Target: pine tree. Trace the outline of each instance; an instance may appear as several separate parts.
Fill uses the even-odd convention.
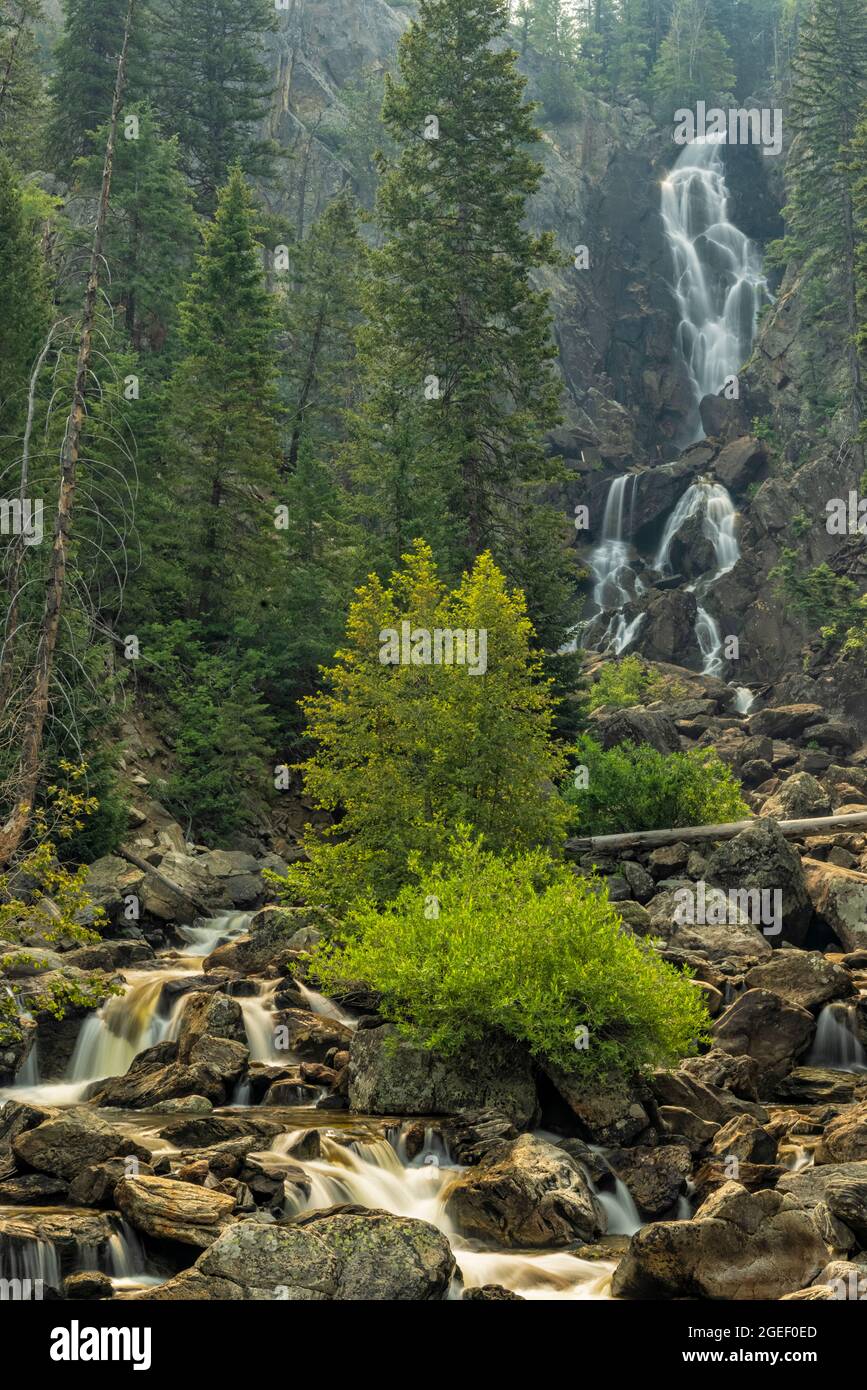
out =
[[[3,272],[0,278],[0,451],[7,456],[11,450],[17,450],[17,433],[24,419],[29,376],[48,327],[50,307],[45,271],[38,242],[34,239],[26,223],[20,185],[8,159],[0,154],[0,246],[3,250]]]
[[[855,267],[857,324],[856,343],[862,374],[867,370],[867,106],[865,106],[853,141],[852,150],[856,174],[853,190],[853,208],[855,227],[856,249]],[[861,438],[867,440],[867,422],[862,420],[860,426]]]
[[[127,0],[65,0],[64,32],[56,50],[56,70],[50,86],[53,108],[46,136],[47,148],[52,167],[66,178],[75,159],[100,150],[94,133],[109,119],[118,58],[123,39]],[[140,97],[144,88],[147,51],[145,35],[149,29],[144,12],[130,40],[126,100],[133,101]]]
[[[28,162],[38,141],[38,131],[44,108],[43,83],[37,59],[35,26],[43,17],[42,0],[3,0],[0,16],[0,147],[20,164]]]
[[[651,75],[650,84],[659,120],[672,121],[676,109],[694,106],[698,100],[703,100],[711,106],[734,91],[735,78],[725,39],[713,23],[713,12],[707,0],[675,0],[668,32],[662,44]]]
[[[271,172],[276,146],[259,135],[259,124],[268,111],[273,84],[259,53],[263,35],[275,27],[276,13],[272,0],[153,0],[156,18],[154,81],[156,103],[165,129],[179,137],[182,165],[195,187],[198,209],[210,213],[214,208],[218,190],[225,181],[230,167],[237,162],[248,175],[267,176]]]
[[[543,69],[538,80],[539,92],[546,116],[552,121],[567,119],[577,113],[582,68],[581,61],[581,39],[575,12],[562,0],[530,0],[523,12],[525,38],[543,61]]]
[[[822,282],[822,314],[831,322],[842,319],[845,329],[845,351],[848,370],[848,394],[854,431],[858,433],[863,413],[863,388],[856,339],[858,328],[856,272],[856,234],[853,186],[862,169],[852,150],[858,113],[867,98],[867,12],[861,0],[817,0],[802,27],[798,49],[793,64],[793,83],[790,101],[790,123],[794,133],[788,168],[787,245]]]
[[[106,232],[105,256],[112,274],[108,292],[111,302],[122,309],[125,324],[135,351],[163,346],[176,318],[178,304],[189,274],[197,239],[189,189],[179,167],[177,140],[162,138],[149,104],[125,104],[124,115],[137,121],[136,137],[119,140],[114,171],[110,212]],[[81,183],[85,191],[97,190],[101,174],[101,160],[93,155],[81,163]],[[104,141],[105,131],[99,131],[100,141]]]
[[[543,434],[558,418],[559,385],[550,365],[555,356],[546,294],[531,288],[530,273],[556,258],[551,235],[535,236],[523,226],[526,201],[539,185],[542,169],[529,150],[540,139],[512,51],[500,44],[508,19],[505,0],[422,0],[418,18],[401,41],[398,79],[387,81],[383,120],[402,150],[386,169],[378,200],[378,220],[386,242],[371,254],[364,296],[368,322],[359,340],[370,396],[356,423],[352,455],[365,531],[381,540],[380,560],[394,562],[415,536],[424,535],[453,579],[486,548],[508,561],[510,580],[522,582],[521,519],[535,503],[534,487],[554,473],[543,446]],[[551,538],[549,556],[552,574],[562,574],[558,544]]]
[[[276,310],[265,284],[260,253],[255,240],[257,227],[251,192],[238,165],[219,195],[215,219],[205,232],[205,243],[180,311],[184,355],[171,382],[168,448],[175,485],[176,556],[181,555],[187,589],[187,613],[217,633],[230,623],[233,600],[250,600],[276,553],[273,502],[279,456],[276,384]]]
[[[337,438],[343,413],[350,402],[355,353],[354,338],[360,310],[360,281],[365,250],[357,229],[357,211],[350,196],[344,191],[327,208],[306,239],[297,249],[284,311],[287,343],[285,376],[289,430],[285,471],[293,473],[303,446],[319,449],[325,441]]]

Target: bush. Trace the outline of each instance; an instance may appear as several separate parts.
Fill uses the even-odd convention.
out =
[[[726,823],[748,818],[751,813],[741,794],[740,783],[712,750],[692,750],[686,753],[663,754],[648,745],[620,744],[607,751],[591,736],[585,733],[575,743],[575,758],[579,769],[586,768],[586,787],[571,782],[563,789],[566,802],[575,808],[575,825],[582,833],[593,835],[684,826]]]
[[[617,661],[610,661],[601,667],[597,678],[582,695],[580,701],[582,715],[585,719],[596,710],[605,705],[620,708],[627,708],[659,697],[665,687],[665,682],[657,673],[650,671],[637,655],[632,654]]]
[[[649,944],[626,933],[602,883],[580,878],[541,849],[499,858],[461,827],[445,862],[426,871],[414,865],[414,879],[385,910],[359,906],[350,913],[340,941],[318,945],[312,969],[326,989],[362,979],[382,994],[381,1012],[413,1044],[446,1056],[497,1031],[525,1044],[535,1057],[548,1058],[572,1072],[612,1079],[650,1066],[672,1064],[705,1037],[708,1020],[702,999],[686,974],[660,960]],[[586,1050],[576,1042],[582,1024],[590,1032]]]
[[[390,901],[407,880],[407,862],[415,852],[427,866],[443,856],[457,823],[471,824],[494,850],[559,845],[565,833],[566,811],[554,788],[566,769],[564,759],[552,742],[553,698],[531,644],[533,632],[520,591],[511,591],[489,554],[481,556],[456,590],[449,592],[438,576],[429,548],[419,541],[387,588],[373,575],[351,605],[344,646],[326,677],[330,688],[304,701],[308,733],[317,751],[302,765],[306,794],[317,807],[340,816],[338,825],[304,836],[309,864],[294,866],[282,884],[283,901],[346,907],[359,895],[379,903]],[[382,664],[385,632],[484,629],[487,646],[486,670],[473,675],[466,664]]]

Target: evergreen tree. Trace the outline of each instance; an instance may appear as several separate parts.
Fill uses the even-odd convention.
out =
[[[43,114],[43,84],[38,62],[35,27],[43,15],[42,0],[4,0],[0,9],[0,147],[20,164],[28,161],[38,140],[39,123]]]
[[[125,118],[135,117],[138,122],[136,138],[119,140],[115,157],[110,212],[106,232],[105,256],[112,274],[107,291],[112,303],[122,308],[125,325],[135,350],[161,348],[169,335],[190,269],[197,238],[189,188],[179,168],[177,139],[166,140],[161,136],[149,104],[130,104],[124,108]],[[97,191],[102,177],[102,158],[95,154],[81,163],[81,184],[86,191]],[[105,130],[99,131],[100,140],[104,142]]]
[[[3,273],[0,277],[0,449],[7,457],[11,448],[17,450],[17,433],[24,419],[29,376],[48,327],[50,302],[40,249],[27,226],[19,182],[8,159],[0,154],[0,246],[3,252]]]
[[[172,477],[176,479],[175,558],[183,571],[188,615],[201,619],[215,636],[225,631],[238,604],[250,601],[276,552],[273,503],[279,451],[275,340],[277,320],[273,301],[266,288],[256,236],[257,225],[250,190],[238,165],[219,195],[216,217],[205,233],[205,243],[180,311],[184,355],[170,384],[169,445]]]
[[[56,70],[50,86],[53,108],[46,136],[47,148],[52,167],[66,178],[75,160],[99,149],[94,133],[110,118],[118,58],[122,44],[127,5],[125,0],[65,0],[64,32],[56,50]],[[147,59],[146,35],[149,28],[142,10],[132,32],[128,51],[125,99],[133,102],[143,94]]]
[[[675,0],[668,32],[662,44],[651,75],[650,85],[659,120],[666,122],[672,120],[676,109],[693,106],[702,99],[709,105],[716,104],[734,91],[735,78],[725,39],[713,23],[713,11],[708,0]]]
[[[418,18],[401,41],[398,79],[387,79],[383,120],[402,150],[386,169],[378,200],[378,216],[386,244],[372,252],[364,295],[368,321],[360,341],[370,396],[356,423],[353,460],[365,530],[381,540],[380,559],[390,560],[417,535],[425,535],[453,579],[486,547],[507,564],[510,579],[521,584],[526,559],[520,537],[536,486],[555,472],[543,446],[543,433],[558,420],[559,385],[550,365],[555,355],[546,294],[531,288],[530,273],[556,259],[551,235],[535,236],[524,227],[526,200],[539,186],[542,169],[529,150],[540,139],[512,51],[500,44],[509,17],[504,0],[422,0]],[[559,585],[563,572],[558,542],[551,536],[547,550],[551,574]]]
[[[859,357],[862,376],[867,368],[867,106],[865,106],[854,139],[852,149],[856,175],[853,190],[853,208],[855,225],[856,251],[855,269],[857,322],[856,347]],[[862,438],[867,438],[867,422],[862,420],[860,427]]]
[[[195,189],[199,210],[213,212],[218,190],[225,181],[230,166],[237,163],[249,175],[267,176],[271,171],[276,147],[272,141],[261,138],[258,126],[268,111],[272,88],[271,77],[260,55],[262,36],[276,26],[276,12],[272,0],[155,0],[157,60],[153,68],[156,100],[165,129],[179,137],[182,164]]]
[[[339,104],[326,109],[319,131],[320,139],[338,154],[351,173],[353,188],[360,202],[368,208],[373,204],[378,182],[377,155],[381,152],[393,153],[393,146],[382,120],[384,77],[379,71],[369,70],[362,73],[359,79],[348,82],[341,88]]]
[[[523,10],[523,33],[531,46],[543,60],[543,69],[538,80],[539,93],[546,116],[553,121],[567,119],[577,113],[581,70],[581,40],[575,12],[567,5],[566,0],[529,0]]]
[[[786,249],[805,261],[810,275],[822,277],[821,313],[829,322],[842,321],[845,326],[845,349],[848,372],[848,394],[854,431],[858,432],[863,413],[863,390],[856,338],[858,328],[854,183],[863,170],[854,156],[853,143],[858,113],[867,98],[867,10],[861,0],[817,0],[801,29],[799,46],[793,64],[790,121],[794,134],[787,172],[789,186]]]

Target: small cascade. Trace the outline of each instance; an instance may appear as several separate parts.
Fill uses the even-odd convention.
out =
[[[178,932],[187,947],[184,954],[190,957],[205,957],[218,947],[246,933],[249,929],[253,914],[246,912],[227,912],[204,921],[199,921],[195,926],[180,926]]]
[[[247,1038],[251,1062],[273,1063],[279,1061],[286,1062],[290,1057],[285,1051],[278,1053],[275,1046],[274,1021],[272,1010],[273,990],[267,998],[261,996],[241,997],[237,1001],[241,1007]]]
[[[627,1186],[621,1179],[615,1176],[614,1191],[600,1190],[594,1186],[595,1198],[606,1214],[608,1235],[633,1235],[644,1223]]]
[[[685,587],[688,592],[694,592],[698,600],[704,599],[716,583],[736,565],[740,557],[740,548],[735,534],[736,512],[729,493],[721,484],[700,480],[691,485],[680,499],[667,521],[654,562],[655,569],[662,574],[671,573],[671,552],[675,539],[686,523],[695,517],[700,517],[702,533],[713,547],[715,568],[696,582]],[[719,677],[724,671],[723,640],[719,623],[699,600],[695,628],[696,637],[702,656],[702,673]]]
[[[0,1279],[20,1281],[21,1285],[29,1285],[30,1297],[40,1298],[44,1289],[59,1290],[62,1286],[62,1275],[60,1258],[57,1250],[52,1243],[34,1238],[26,1241],[0,1239]]]
[[[69,1067],[68,1078],[70,1082],[85,1083],[127,1073],[130,1064],[140,1052],[169,1038],[187,1000],[183,995],[176,999],[168,1014],[161,1010],[163,988],[169,980],[183,978],[183,972],[159,972],[129,976],[128,987],[123,995],[108,1000],[99,1010],[84,1021]]]
[[[389,1134],[343,1145],[326,1132],[320,1134],[321,1158],[301,1161],[311,1185],[307,1196],[299,1186],[286,1204],[286,1216],[340,1204],[353,1204],[427,1221],[448,1235],[466,1288],[497,1282],[529,1299],[590,1299],[610,1297],[611,1262],[582,1260],[566,1252],[533,1254],[471,1248],[454,1229],[445,1210],[448,1187],[461,1170],[454,1164],[440,1135],[427,1128],[422,1149],[408,1160],[403,1133],[396,1127]],[[279,1164],[294,1156],[294,1147],[305,1130],[279,1136],[268,1151],[255,1154],[257,1162]]]
[[[662,184],[661,213],[674,264],[673,290],[680,314],[676,345],[692,387],[694,403],[680,442],[683,447],[703,437],[699,406],[703,397],[719,393],[748,357],[756,330],[759,308],[770,298],[757,247],[729,219],[721,138],[708,138],[688,144]]]
[[[584,627],[591,625],[601,631],[594,643],[601,651],[619,655],[634,641],[643,620],[643,613],[628,622],[622,610],[644,592],[644,585],[633,569],[631,537],[637,474],[622,474],[612,480],[607,495],[600,540],[592,551],[589,562],[594,581],[592,594],[593,610]],[[627,490],[630,494],[629,519],[624,536]],[[607,627],[601,627],[607,615]]]
[[[735,686],[735,709],[742,714],[747,714],[751,708],[756,698],[755,693],[745,686]]]
[[[859,1073],[867,1071],[867,1052],[859,1039],[857,1029],[857,1009],[855,1005],[837,1002],[826,1005],[820,1013],[813,1047],[806,1060],[806,1065],[847,1072]]]
[[[357,1027],[357,1020],[341,1009],[338,1005],[321,994],[311,989],[300,980],[295,980],[294,986],[301,995],[308,1010],[317,1015],[335,1020],[353,1028]]]

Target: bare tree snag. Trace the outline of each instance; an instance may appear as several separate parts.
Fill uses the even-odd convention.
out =
[[[27,702],[25,731],[15,784],[17,803],[0,833],[0,869],[5,868],[18,849],[28,825],[39,781],[43,735],[48,709],[51,678],[65,592],[81,440],[86,414],[86,392],[91,363],[94,330],[119,112],[125,85],[128,45],[137,0],[128,0],[122,48],[119,56],[103,170],[103,178],[90,261],[72,400],[60,457],[60,485],[48,579],[30,692]]]

